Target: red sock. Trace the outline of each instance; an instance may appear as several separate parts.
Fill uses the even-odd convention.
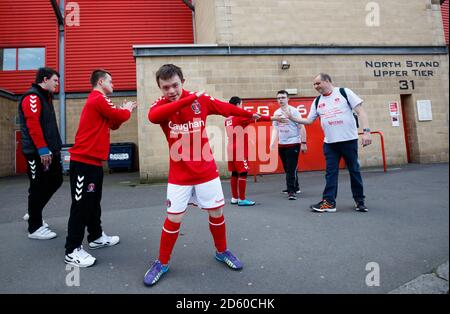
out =
[[[246,177],[239,177],[238,181],[239,191],[239,199],[241,200],[245,200],[246,198],[245,193],[246,195]]]
[[[233,198],[238,199],[238,177],[232,176],[230,181],[231,183],[231,188],[232,196]]]
[[[173,248],[178,237],[181,223],[177,223],[173,222],[166,218],[162,231],[160,243],[159,261],[163,264],[168,264]]]
[[[226,251],[227,246],[226,241],[226,233],[225,220],[223,214],[221,217],[215,218],[210,216],[209,219],[209,225],[211,233],[213,237],[215,246],[218,252],[221,253],[225,251]]]

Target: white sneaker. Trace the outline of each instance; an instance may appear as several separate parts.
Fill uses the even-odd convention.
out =
[[[23,220],[28,221],[29,219],[29,214],[27,213],[23,216]],[[47,229],[49,226],[43,219],[42,221],[42,226],[46,227]]]
[[[104,247],[112,246],[117,244],[120,240],[119,236],[109,236],[102,232],[102,236],[95,240],[89,243],[89,248],[92,249],[96,249]]]
[[[34,232],[30,234],[28,234],[28,238],[32,239],[45,240],[51,239],[56,237],[58,235],[47,227],[42,226]]]
[[[65,260],[64,258],[65,263],[79,267],[87,267],[91,266],[95,263],[96,259],[96,258],[91,255],[84,250],[82,246],[81,246],[77,248],[71,253],[65,255]]]
[[[238,199],[237,198],[233,198],[232,196],[230,203],[231,204],[235,205],[238,204]]]

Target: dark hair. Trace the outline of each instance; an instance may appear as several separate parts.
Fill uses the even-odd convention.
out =
[[[318,76],[320,76],[321,81],[327,81],[331,83],[332,83],[332,80],[330,75],[325,73],[319,73]]]
[[[285,94],[288,98],[289,96],[289,95],[287,91],[285,90],[280,90],[277,92],[277,96],[279,94]]]
[[[181,68],[173,64],[164,64],[164,65],[160,67],[156,73],[156,80],[159,88],[160,84],[158,79],[166,80],[170,79],[175,76],[177,75],[180,79],[182,81],[184,80],[183,75]]]
[[[60,75],[56,70],[48,67],[42,67],[40,68],[39,68],[36,74],[35,81],[36,84],[42,83],[44,80],[44,78],[50,79],[53,75],[56,75],[59,79]]]
[[[229,103],[235,105],[235,106],[242,102],[242,99],[241,98],[237,96],[234,96],[230,98]]]
[[[92,72],[90,79],[91,86],[94,87],[96,86],[98,82],[101,78],[105,78],[107,74],[111,76],[111,73],[103,69],[97,69]]]

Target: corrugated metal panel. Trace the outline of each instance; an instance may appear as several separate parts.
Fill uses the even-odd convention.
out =
[[[112,72],[115,90],[136,90],[136,84],[135,61],[133,57],[132,44],[160,44],[193,43],[192,13],[181,0],[95,0],[77,0],[80,10],[80,26],[66,26],[66,92],[81,92],[90,90],[89,80],[90,74],[94,68],[104,68]]]
[[[445,38],[448,47],[449,45],[449,0],[446,0],[441,6],[441,11],[444,28]]]
[[[57,22],[50,1],[36,0],[0,0],[0,48],[15,47],[13,48],[32,47],[46,47],[46,65],[57,70],[58,58],[57,54],[58,46],[58,33]],[[0,88],[16,93],[22,93],[28,89],[35,76],[35,71],[0,71]]]

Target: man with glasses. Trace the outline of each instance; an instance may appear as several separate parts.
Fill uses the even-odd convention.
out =
[[[278,152],[283,165],[284,170],[286,174],[286,189],[281,192],[288,193],[288,200],[296,200],[296,194],[300,193],[297,170],[298,170],[298,161],[300,150],[304,153],[307,151],[306,140],[306,130],[304,125],[289,120],[286,122],[273,121],[273,129],[270,148],[273,149],[275,145],[276,138],[278,137]],[[288,117],[287,112],[293,117],[301,118],[300,114],[297,109],[289,105],[289,100],[287,91],[283,90],[277,91],[277,101],[280,106],[280,108],[275,111],[274,116],[279,116]]]

